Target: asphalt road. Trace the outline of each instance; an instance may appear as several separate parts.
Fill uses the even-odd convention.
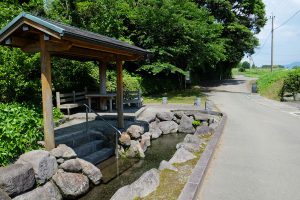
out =
[[[300,200],[300,116],[291,114],[291,112],[300,112],[298,108],[290,106],[263,98],[257,95],[248,94],[249,90],[248,79],[239,76],[238,79],[225,82],[212,88],[218,91],[209,93],[210,98],[221,111],[227,113],[228,119],[224,132],[215,154],[209,168],[208,172],[198,196],[198,200]]]

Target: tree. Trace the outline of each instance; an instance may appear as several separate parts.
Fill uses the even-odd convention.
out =
[[[231,74],[231,69],[238,64],[245,54],[254,54],[254,49],[258,44],[258,40],[255,36],[255,34],[259,33],[261,29],[266,23],[265,10],[265,6],[262,0],[246,0],[242,1],[238,0],[196,0],[197,4],[201,7],[206,7],[217,20],[217,21],[223,25],[223,29],[221,37],[223,37],[225,41],[226,55],[226,60],[219,62],[214,69],[212,73],[216,73],[217,76],[223,78],[230,78]]]
[[[251,66],[249,62],[245,61],[242,63],[242,67],[245,69],[250,69],[250,65]]]

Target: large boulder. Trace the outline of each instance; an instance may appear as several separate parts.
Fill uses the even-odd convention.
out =
[[[141,126],[136,125],[132,125],[127,129],[127,133],[133,138],[139,138],[144,132],[144,128]]]
[[[119,140],[121,144],[126,146],[130,146],[130,143],[131,139],[129,134],[125,132],[123,133],[122,133],[119,139]]]
[[[164,122],[159,122],[159,127],[163,134],[176,133],[178,130],[178,124],[173,121],[162,121]]]
[[[183,143],[179,143],[176,145],[176,149],[184,148],[185,149],[188,151],[193,153],[198,151],[200,150],[200,146],[194,143],[190,143],[182,142]]]
[[[50,151],[50,154],[59,159],[59,158],[68,159],[76,158],[77,156],[77,155],[73,149],[64,144],[59,144],[58,146]]]
[[[0,189],[1,189],[9,195],[11,196],[15,196],[30,189],[34,186],[35,182],[34,169],[33,171],[32,165],[28,164],[13,164],[6,167],[1,167],[0,170]]]
[[[89,187],[89,180],[85,175],[76,173],[72,173],[60,171],[58,171],[53,177],[53,179],[55,183],[59,188],[64,198],[70,198],[74,199],[79,196],[86,193],[88,191]]]
[[[155,139],[161,136],[162,132],[160,128],[159,127],[159,123],[155,121],[155,122],[150,123],[149,127],[149,131],[151,135],[152,139]]]
[[[142,136],[140,144],[142,149],[143,149],[144,153],[147,149],[147,146],[148,148],[151,144],[151,136],[150,136],[148,131],[146,135],[146,133],[143,135]]]
[[[167,161],[163,160],[163,162],[162,160],[159,166],[159,170],[161,171],[165,169],[171,170],[174,171],[178,171],[178,169],[170,163]]]
[[[212,128],[208,126],[204,125],[205,126],[198,126],[194,134],[196,135],[211,134],[213,133],[213,128]]]
[[[195,135],[187,134],[184,139],[184,142],[187,143],[193,143],[199,146],[200,146],[200,145],[202,142],[201,138],[197,135]]]
[[[195,120],[202,121],[208,121],[212,116],[208,114],[200,113],[194,113],[193,115]]]
[[[169,163],[173,164],[174,163],[182,163],[195,158],[197,157],[192,153],[183,148],[179,148],[175,153],[171,159],[170,158]]]
[[[144,152],[139,142],[134,140],[131,140],[131,144],[129,148],[126,152],[126,156],[132,158],[136,157],[140,158],[144,158],[145,156]]]
[[[164,121],[171,121],[173,119],[174,115],[174,113],[170,112],[160,112],[156,114],[156,116],[159,120]]]
[[[178,132],[183,133],[193,133],[195,132],[195,128],[193,126],[193,122],[194,120],[192,118],[188,117],[185,115],[183,115],[180,121],[179,127],[178,128]]]
[[[156,189],[159,185],[159,171],[156,169],[151,169],[143,174],[141,177],[130,185],[125,186],[121,188],[115,193],[111,199],[112,200],[132,200],[135,198],[141,198],[145,197],[151,193],[156,190]]]
[[[3,200],[11,200],[11,199],[7,193],[0,188],[0,199]]]
[[[93,184],[98,185],[100,183],[102,176],[102,174],[99,168],[98,168],[91,163],[86,161],[82,159],[77,158],[81,165],[83,174],[87,176],[92,182]]]
[[[69,172],[81,172],[82,168],[81,163],[76,159],[71,159],[66,161],[58,167],[62,168],[64,171]]]
[[[150,123],[154,121],[155,121],[156,115],[156,113],[152,112],[143,112],[143,115],[137,120],[142,121],[144,121]]]
[[[179,119],[181,119],[184,114],[184,112],[182,111],[176,111],[178,112],[174,112],[175,117]]]
[[[48,180],[54,175],[58,168],[57,162],[54,156],[51,156],[49,152],[48,151],[40,150],[35,150],[24,154],[20,156],[16,163],[23,164],[31,164],[33,167],[35,174],[35,176],[37,183],[42,184],[46,182]]]
[[[18,196],[13,199],[14,200],[60,200],[62,199],[62,195],[60,193],[58,189],[52,181],[49,181],[44,185],[33,190]]]

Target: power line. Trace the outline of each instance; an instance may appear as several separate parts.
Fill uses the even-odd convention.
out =
[[[293,18],[298,14],[300,13],[300,10],[299,10],[296,12],[289,18],[283,23],[279,26],[274,29],[275,30],[279,29],[280,28],[286,24]]]
[[[256,53],[255,53],[254,57],[255,57],[260,54],[262,50],[266,44],[271,35],[271,32],[270,32],[263,43],[264,44],[260,46],[262,47],[260,47],[258,52]]]

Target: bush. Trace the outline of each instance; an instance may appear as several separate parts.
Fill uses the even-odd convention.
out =
[[[125,91],[135,91],[140,90],[142,89],[141,84],[142,78],[125,70],[123,70],[123,86]],[[107,71],[107,81],[106,83],[107,87],[107,91],[116,91],[117,83],[117,77],[115,69],[114,71]]]
[[[241,67],[237,70],[240,72],[245,72],[246,71],[244,67]]]
[[[201,124],[202,123],[198,120],[194,120],[192,124],[193,124],[194,127],[200,126]]]
[[[43,140],[43,134],[41,130],[42,123],[41,114],[37,113],[35,108],[31,108],[27,105],[15,103],[11,104],[0,103],[0,165],[2,166],[10,163],[11,162],[24,152],[39,148],[37,141]]]
[[[43,134],[42,127],[43,123],[42,116],[42,112],[41,108],[37,108],[32,106],[18,103],[0,103],[0,166],[6,165],[14,161],[17,157],[25,152],[41,148],[37,142],[43,140]],[[54,121],[57,122],[64,116],[57,108],[54,108],[53,113],[54,117]]]
[[[283,88],[281,94],[281,99],[283,99],[284,93],[287,92],[292,94],[295,101],[296,95],[298,93],[300,93],[300,69],[296,69],[288,73],[287,77],[284,79]]]

